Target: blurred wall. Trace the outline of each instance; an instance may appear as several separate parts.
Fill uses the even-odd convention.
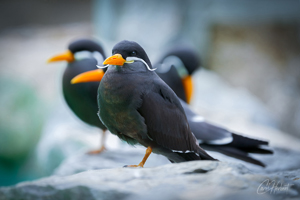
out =
[[[170,42],[181,40],[193,44],[198,48],[199,52],[206,62],[209,56],[208,54],[211,47],[212,40],[212,29],[216,24],[231,25],[246,25],[261,24],[259,25],[278,23],[294,23],[299,24],[300,20],[299,4],[299,0],[229,0],[225,1],[219,0],[155,0],[149,1],[127,0],[93,0],[93,16],[96,33],[103,39],[118,41],[125,39],[134,40],[138,40],[152,51],[160,49]]]
[[[80,22],[91,21],[91,0],[24,0],[0,0],[0,30],[11,28],[18,26],[48,25],[53,25]]]
[[[258,97],[267,106],[279,123],[280,130],[300,136],[300,53],[299,30],[295,24],[275,24],[259,25],[237,26],[226,26],[220,25],[215,27],[213,31],[213,42],[210,55],[209,64],[210,68],[218,73],[233,86],[246,88],[253,94]]]

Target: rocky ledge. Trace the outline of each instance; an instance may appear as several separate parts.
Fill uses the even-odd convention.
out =
[[[138,199],[140,200],[161,199],[165,200],[196,199],[298,199],[300,192],[300,170],[296,170],[278,174],[276,173],[265,175],[261,173],[251,171],[243,165],[226,162],[202,161],[195,161],[176,164],[171,164],[150,168],[122,168],[91,170],[68,176],[54,176],[30,182],[24,182],[12,187],[0,188],[0,199],[25,200],[37,200],[41,199],[54,200],[63,200],[68,199],[77,200],[96,200],[117,199],[121,200]]]

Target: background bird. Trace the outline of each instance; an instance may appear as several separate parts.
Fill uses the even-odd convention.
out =
[[[188,103],[190,103],[192,96],[193,92],[193,88],[192,75],[196,70],[200,68],[200,59],[196,51],[192,48],[186,45],[176,45],[169,49],[160,59],[155,65],[154,63],[154,68],[157,68],[156,72],[160,77],[160,78],[166,82],[177,95],[181,99]]]
[[[219,126],[206,122],[204,118],[192,111],[186,103],[190,102],[191,97],[194,89],[191,76],[194,71],[200,68],[200,59],[195,50],[187,46],[175,46],[165,53],[163,57],[154,66],[158,75],[169,85],[180,99],[188,120],[191,129],[194,134],[203,148],[209,150],[218,152],[256,165],[265,166],[262,162],[252,157],[249,153],[268,154],[272,154],[271,150],[262,148],[262,145],[268,146],[268,142],[260,139],[253,138],[232,132]]]
[[[97,90],[100,82],[92,82],[77,84],[75,85],[71,84],[71,80],[77,75],[90,70],[97,69],[96,65],[103,62],[106,57],[103,49],[100,44],[92,40],[88,39],[80,39],[70,43],[66,52],[55,56],[49,59],[48,62],[67,61],[68,63],[63,75],[62,86],[64,98],[69,107],[73,112],[76,116],[86,123],[90,125],[95,126],[102,129],[102,135],[101,146],[98,150],[91,151],[88,153],[95,154],[102,152],[105,148],[104,144],[105,142],[105,135],[106,127],[102,124],[97,115],[98,106],[97,103]],[[99,75],[98,73],[97,76],[103,76],[104,71],[99,71]]]
[[[112,51],[114,55],[106,59],[103,64],[110,65],[102,79],[98,91],[99,116],[101,120],[110,131],[121,139],[132,145],[139,143],[147,148],[145,156],[140,165],[131,165],[131,167],[142,167],[151,153],[152,152],[164,155],[172,162],[180,162],[194,160],[216,160],[210,156],[199,146],[195,137],[191,131],[184,111],[180,103],[179,99],[169,86],[153,71],[151,63],[146,53],[142,47],[136,43],[125,40],[115,45]],[[80,77],[85,79],[98,70],[85,73]]]

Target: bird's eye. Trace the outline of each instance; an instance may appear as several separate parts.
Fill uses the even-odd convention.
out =
[[[136,51],[133,51],[129,54],[132,56],[136,56],[137,55]]]

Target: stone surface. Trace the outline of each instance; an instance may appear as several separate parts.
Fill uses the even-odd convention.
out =
[[[90,170],[99,169],[107,169],[119,167],[122,167],[126,165],[137,164],[141,161],[145,153],[145,148],[139,147],[134,148],[124,144],[122,148],[114,150],[108,150],[98,155],[90,155],[86,153],[79,153],[75,155],[71,156],[62,162],[62,163],[54,172],[55,175],[70,175],[81,172]],[[168,159],[163,156],[156,154],[151,154],[146,163],[144,167],[154,167],[170,163]]]
[[[32,199],[36,200],[43,199],[70,199],[74,200],[79,199],[91,200],[98,199],[162,199],[166,200],[171,199],[257,199],[281,199],[285,198],[294,199],[299,198],[300,187],[300,183],[298,171],[293,172],[288,176],[273,174],[267,176],[262,174],[250,172],[244,165],[223,162],[205,161],[195,161],[177,164],[170,164],[152,168],[118,168],[112,169],[92,170],[69,176],[54,176],[31,182],[27,182],[21,183],[13,187],[0,188],[0,199],[22,199],[27,200]],[[272,189],[272,185],[268,185],[267,181],[272,181],[277,184],[277,189]]]
[[[124,144],[122,148],[113,150],[108,150],[98,155],[91,155],[81,152],[78,153],[70,157],[63,161],[61,165],[54,171],[53,175],[59,175],[63,176],[70,175],[85,171],[99,169],[107,169],[119,167],[130,164],[138,164],[143,157],[145,152],[145,148],[141,147],[130,147]],[[219,153],[213,152],[208,153],[222,162],[230,162],[234,164],[242,164],[252,171],[258,173],[269,174],[295,170],[300,169],[300,156],[299,158],[300,151],[291,150],[291,149],[278,148],[273,148],[275,154],[271,155],[264,155],[252,154],[252,156],[266,164],[265,168],[233,158],[224,155]],[[155,154],[151,154],[146,163],[144,167],[154,167],[170,163],[166,158],[160,155]]]

